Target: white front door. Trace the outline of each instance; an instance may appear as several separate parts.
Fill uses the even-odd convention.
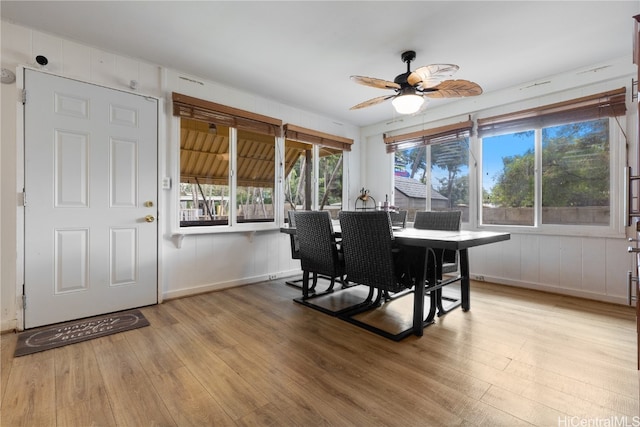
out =
[[[25,328],[29,328],[157,303],[157,148],[157,100],[31,70],[25,70],[25,213],[25,307],[24,312]]]

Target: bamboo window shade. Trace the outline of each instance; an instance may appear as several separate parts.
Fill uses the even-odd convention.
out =
[[[333,148],[345,151],[350,151],[353,143],[353,139],[333,135],[313,130],[290,124],[284,124],[284,132],[286,139]]]
[[[469,120],[453,124],[409,133],[392,136],[383,135],[387,153],[391,153],[420,146],[437,144],[451,142],[470,137],[473,127],[473,121]]]
[[[173,92],[172,96],[173,102],[173,115],[223,126],[233,127],[242,130],[260,133],[277,137],[282,136],[282,120],[231,107]]]
[[[230,107],[173,92],[173,114],[181,119],[180,152],[180,170],[181,182],[196,182],[200,184],[229,185],[229,128],[237,128],[238,150],[236,157],[237,163],[236,168],[237,184],[243,186],[273,187],[275,174],[275,138],[282,136],[282,124],[281,120]]]
[[[625,101],[626,87],[618,89],[557,103],[486,118],[478,119],[478,137],[484,137],[498,134],[511,133],[527,130],[608,117],[626,115],[626,106]]]

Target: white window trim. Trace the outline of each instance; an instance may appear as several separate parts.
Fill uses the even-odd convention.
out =
[[[275,137],[275,165],[273,201],[274,207],[274,221],[267,223],[235,223],[237,208],[236,178],[237,158],[237,129],[230,127],[230,185],[230,207],[229,211],[230,225],[181,227],[178,208],[179,204],[180,160],[180,118],[173,116],[169,122],[171,141],[176,141],[172,148],[172,163],[170,167],[172,174],[172,185],[166,200],[170,201],[170,225],[171,235],[177,239],[178,246],[180,246],[182,238],[186,235],[215,234],[226,233],[245,233],[250,236],[257,231],[272,231],[277,230],[284,225],[285,218],[283,213],[284,207],[284,167],[285,137]],[[320,146],[315,144],[312,148],[312,209],[318,209],[319,203],[319,180],[318,176],[319,166]],[[348,162],[348,151],[343,151],[342,198],[342,205],[341,209],[345,209],[345,203],[348,199],[349,171],[347,166]]]
[[[472,137],[471,144],[477,147],[478,157],[478,166],[475,173],[476,185],[472,187],[477,201],[477,229],[483,229],[521,234],[551,235],[555,236],[598,237],[620,238],[625,236],[625,222],[623,209],[625,197],[624,174],[626,159],[626,147],[625,136],[621,128],[626,130],[626,117],[622,116],[617,118],[609,117],[610,183],[610,224],[606,226],[546,224],[541,224],[541,198],[542,194],[541,183],[542,178],[540,173],[542,160],[540,130],[536,128],[535,153],[535,203],[534,226],[521,226],[490,224],[482,224],[482,140],[476,136]]]
[[[274,205],[274,221],[266,223],[259,222],[237,223],[236,218],[237,209],[236,205],[237,195],[236,191],[237,145],[237,129],[230,127],[229,166],[230,205],[229,212],[229,225],[181,227],[178,210],[179,202],[180,164],[180,117],[173,116],[170,124],[171,128],[171,141],[177,141],[173,144],[172,155],[173,161],[171,166],[172,174],[172,185],[168,199],[171,204],[170,212],[171,235],[178,238],[178,247],[183,236],[188,235],[232,233],[246,233],[250,236],[257,231],[266,231],[279,230],[284,220],[282,215],[280,191],[282,187],[282,179],[276,178],[283,175],[284,152],[282,149],[284,138],[280,137],[275,137],[275,165],[273,201]]]

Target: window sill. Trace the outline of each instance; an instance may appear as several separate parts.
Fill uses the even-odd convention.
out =
[[[545,225],[536,227],[531,226],[497,225],[487,224],[477,226],[477,230],[487,230],[508,232],[513,234],[540,235],[566,237],[579,237],[602,238],[625,239],[626,235],[624,230],[620,231],[616,231],[614,227],[606,226],[591,226],[569,225]]]
[[[265,231],[279,231],[280,226],[274,222],[267,223],[243,223],[230,226],[226,225],[216,226],[184,227],[173,230],[171,234],[171,238],[178,249],[181,247],[185,236],[196,235],[219,234],[225,234],[234,233],[242,235],[244,234],[251,242],[256,232]]]

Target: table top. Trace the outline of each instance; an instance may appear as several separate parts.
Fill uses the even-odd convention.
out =
[[[445,249],[459,250],[481,245],[503,241],[510,239],[510,233],[503,232],[481,231],[471,231],[467,230],[455,231],[427,230],[425,229],[406,228],[399,230],[394,230],[393,234],[396,241],[401,244],[413,246],[435,247]]]
[[[393,230],[394,239],[401,244],[409,246],[418,246],[457,250],[466,249],[471,247],[503,241],[510,239],[510,233],[502,232],[460,230],[462,231],[447,231],[409,228],[397,229]],[[295,228],[289,227],[281,227],[280,231],[287,234],[295,234]],[[340,230],[339,226],[334,226],[334,233],[340,236]]]

